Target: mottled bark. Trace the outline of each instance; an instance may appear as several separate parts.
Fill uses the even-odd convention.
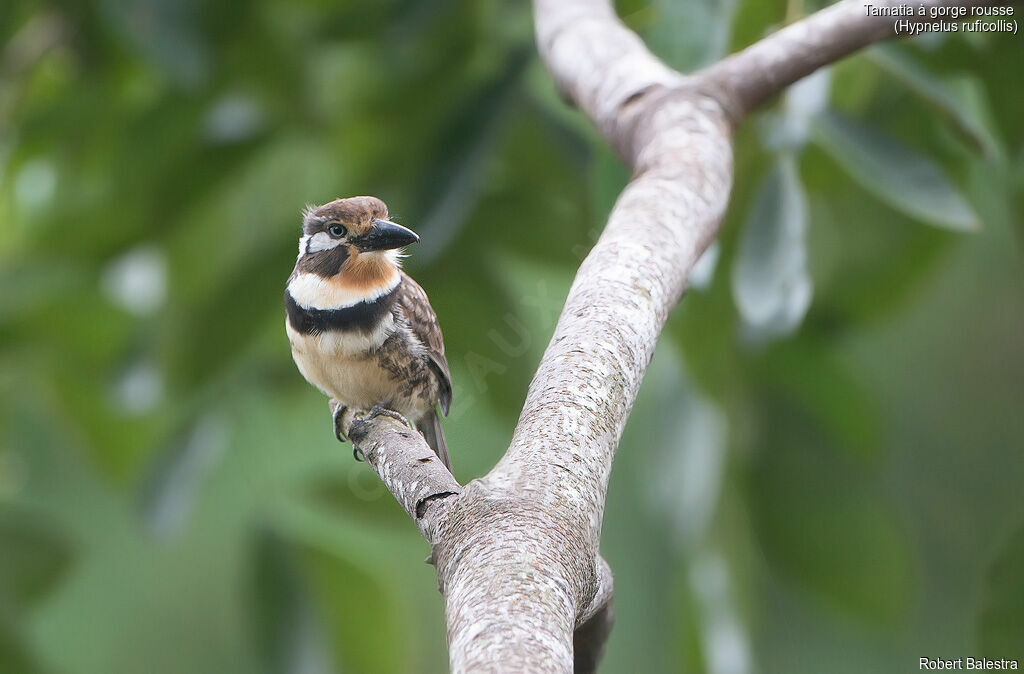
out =
[[[619,439],[668,313],[681,297],[690,269],[717,233],[728,202],[732,176],[732,128],[744,115],[789,84],[820,67],[892,33],[892,20],[866,16],[862,2],[842,2],[768,37],[757,44],[697,74],[683,75],[665,66],[618,20],[608,0],[534,0],[538,50],[564,97],[583,111],[633,171],[633,178],[616,201],[603,234],[580,267],[553,336],[533,380],[509,449],[491,473],[460,488],[420,436],[385,417],[343,426],[431,544],[444,601],[452,672],[563,672],[594,671],[611,624],[612,575],[598,552],[607,484]]]

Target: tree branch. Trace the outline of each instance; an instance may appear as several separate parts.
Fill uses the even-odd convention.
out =
[[[847,0],[783,30],[696,75],[685,76],[665,66],[618,20],[608,0],[533,0],[538,48],[561,93],[592,120],[634,173],[612,209],[604,232],[580,267],[551,340],[534,377],[508,451],[489,474],[461,488],[419,436],[385,417],[354,421],[343,417],[343,426],[431,544],[444,599],[452,672],[505,671],[562,674],[595,670],[611,624],[612,576],[598,552],[608,479],[620,437],[666,318],[683,293],[690,270],[718,231],[728,203],[732,177],[732,129],[743,116],[796,79],[863,46],[891,34],[891,22],[865,16],[862,3]]]
[[[843,0],[799,21],[794,23],[695,75],[712,90],[737,122],[770,98],[798,80],[829,64],[878,41],[896,36],[894,25],[900,17],[869,15],[868,8],[890,8],[909,4],[905,0]],[[910,4],[914,8],[920,7],[957,6],[969,7],[994,4],[990,1],[950,2],[946,0],[919,0]],[[944,17],[933,18],[927,14],[902,18],[929,23]]]
[[[435,537],[436,523],[448,502],[462,492],[462,487],[443,464],[420,434],[411,430],[391,417],[381,416],[370,418],[357,416],[351,408],[346,408],[338,421],[338,427],[353,443],[368,464],[378,475],[384,484],[417,525],[425,538],[432,543]],[[339,404],[332,399],[331,404],[332,417],[337,411]]]

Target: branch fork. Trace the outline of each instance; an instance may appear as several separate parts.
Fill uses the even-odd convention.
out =
[[[895,34],[890,18],[866,15],[862,0],[843,0],[699,72],[685,76],[661,63],[617,17],[609,0],[533,0],[538,49],[561,95],[588,116],[634,174],[612,209],[605,230],[580,267],[551,340],[534,377],[508,451],[489,474],[462,487],[418,434],[388,416],[359,416],[344,409],[338,423],[429,541],[444,601],[452,672],[528,672],[557,674],[594,672],[611,625],[612,574],[598,550],[608,479],[620,436],[667,316],[684,291],[689,271],[717,234],[728,203],[732,179],[732,131],[752,111],[793,82],[857,50]],[[923,0],[924,7],[951,4],[946,0]],[[875,0],[874,5],[895,5],[900,0]],[[990,4],[982,1],[953,3],[963,6]]]

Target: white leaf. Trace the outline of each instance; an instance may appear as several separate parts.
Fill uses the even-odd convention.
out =
[[[813,120],[827,109],[830,95],[831,69],[823,68],[794,84],[786,90],[780,112],[769,129],[765,142],[766,147],[777,149],[785,148],[798,149],[804,146],[810,138]]]
[[[760,335],[775,336],[791,333],[800,324],[810,304],[813,286],[807,267],[806,234],[808,215],[807,201],[792,155],[784,154],[761,188],[743,231],[738,254],[733,267],[733,296],[745,324]]]

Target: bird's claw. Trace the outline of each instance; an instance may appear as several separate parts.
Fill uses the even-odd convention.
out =
[[[330,405],[332,409],[332,416],[335,436],[340,442],[345,443],[348,439],[345,435],[342,427],[344,415],[349,408],[342,403],[332,400]]]
[[[405,416],[394,410],[385,407],[381,405],[375,405],[365,418],[370,419],[380,416],[384,416],[389,417],[398,421],[412,430],[416,429]]]
[[[376,405],[366,414],[356,413],[356,421],[367,421],[378,416],[385,416],[396,420],[413,430],[414,426],[404,416],[397,412],[381,405]],[[343,424],[344,416],[349,409],[346,405],[332,398],[330,402],[332,413],[335,437],[342,443],[349,441],[343,430]],[[365,454],[353,441],[353,458],[357,461],[361,462],[365,461]]]

